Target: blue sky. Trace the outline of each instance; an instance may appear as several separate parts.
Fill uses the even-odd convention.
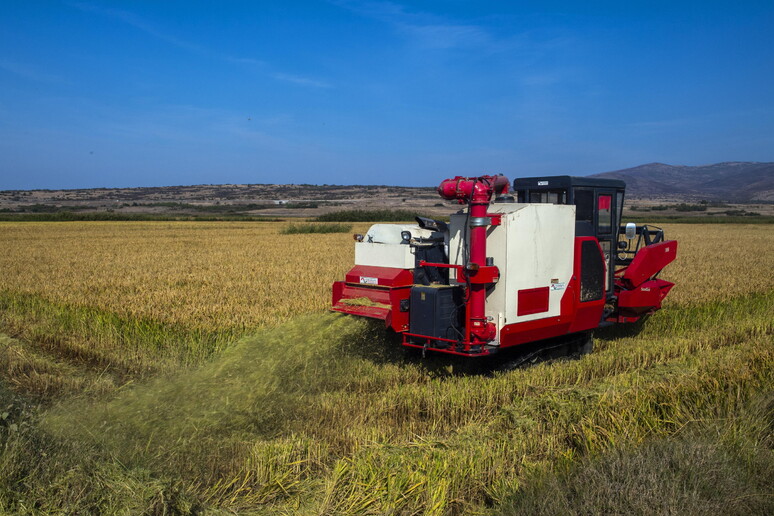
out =
[[[0,189],[148,186],[213,183],[278,183],[435,185],[449,176],[503,173],[511,177],[557,174],[581,175],[618,169],[655,161],[692,166],[724,161],[774,161],[774,2],[651,2],[387,1],[332,0],[306,1],[85,1],[2,0],[0,7]]]

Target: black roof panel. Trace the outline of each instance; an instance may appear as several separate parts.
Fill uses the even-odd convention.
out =
[[[626,185],[622,180],[599,178],[567,176],[550,176],[519,178],[512,181],[512,190],[527,189],[548,189],[578,187],[599,187],[621,189],[625,189]]]

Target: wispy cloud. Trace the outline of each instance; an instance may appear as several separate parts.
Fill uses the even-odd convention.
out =
[[[386,1],[329,0],[334,4],[363,16],[378,20],[390,25],[399,33],[412,40],[420,46],[432,49],[446,49],[470,47],[479,47],[492,45],[495,41],[492,35],[481,25],[456,23],[444,17],[432,13],[410,11],[402,5],[394,2]]]
[[[197,44],[186,41],[163,31],[156,27],[152,24],[131,12],[119,9],[112,8],[108,8],[84,2],[69,2],[68,5],[84,12],[94,13],[121,21],[131,26],[157,38],[180,48],[187,50],[207,54],[211,54],[208,50]]]
[[[229,56],[225,56],[225,60],[226,60],[232,63],[239,64],[247,65],[258,66],[262,67],[268,65],[265,61],[257,59],[251,58],[237,57]]]
[[[210,144],[213,140],[250,143],[264,145],[268,148],[285,148],[293,145],[293,141],[281,136],[284,127],[293,123],[292,117],[284,114],[261,118],[247,118],[242,114],[229,110],[206,108],[190,105],[156,105],[151,109],[141,109],[126,113],[85,100],[84,105],[91,106],[89,110],[80,110],[91,113],[91,123],[98,127],[100,134],[119,137],[123,141],[145,142],[150,141],[159,142],[164,145],[172,143],[197,146]]]
[[[630,127],[637,129],[664,129],[696,124],[700,121],[698,118],[676,118],[672,119],[641,121],[633,122],[626,124]]]
[[[259,67],[264,69],[264,73],[276,80],[287,82],[301,86],[319,88],[332,88],[330,84],[324,81],[303,76],[286,73],[272,69],[265,61],[255,58],[236,56],[218,52],[196,43],[185,40],[160,29],[156,26],[134,13],[124,10],[104,7],[84,2],[67,2],[70,6],[83,12],[92,13],[118,20],[160,40],[184,50],[216,58],[229,63]]]
[[[774,115],[774,109],[766,107],[755,108],[757,109],[730,110],[724,109],[713,112],[705,112],[694,116],[632,121],[625,124],[625,127],[643,131],[653,130],[653,131],[705,126],[714,127],[730,123],[739,124],[748,124],[750,119],[756,119],[763,117]]]
[[[476,46],[477,47],[489,45],[493,41],[490,35],[480,27],[473,25],[447,25],[435,24],[429,25],[407,24],[397,24],[397,29],[412,38],[421,45],[428,48],[445,49]]]
[[[12,61],[0,60],[0,69],[23,78],[39,82],[58,83],[66,83],[67,81],[63,77],[56,75],[40,71],[38,68],[31,65]]]
[[[329,88],[333,87],[329,83],[306,77],[284,73],[276,72],[271,74],[271,77],[277,80],[288,82],[299,85],[320,88]]]
[[[572,74],[572,70],[553,69],[539,73],[535,73],[522,76],[520,82],[524,86],[541,88],[558,84],[565,82]]]

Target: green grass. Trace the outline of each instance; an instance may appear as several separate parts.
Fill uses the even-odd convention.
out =
[[[279,222],[284,219],[232,214],[215,216],[207,215],[168,215],[162,214],[128,213],[105,211],[83,212],[61,211],[49,213],[0,213],[0,221],[7,222],[61,222],[84,221],[239,221],[262,222]]]
[[[0,213],[55,213],[65,211],[69,211],[73,212],[88,209],[87,207],[73,207],[67,208],[51,204],[35,203],[37,204],[20,205],[15,209],[6,208],[0,209]]]
[[[307,234],[346,233],[350,232],[353,226],[350,224],[330,224],[299,223],[295,224],[290,224],[280,230],[280,234]]]
[[[689,224],[774,224],[774,217],[770,216],[731,216],[723,214],[707,214],[691,216],[679,215],[666,215],[655,214],[651,215],[624,215],[622,223],[631,222],[653,224],[666,223]]]
[[[448,358],[404,356],[379,325],[333,313],[301,317],[243,339],[221,352],[222,345],[203,345],[210,353],[191,352],[187,360],[170,344],[178,337],[159,338],[126,354],[165,364],[152,380],[139,370],[105,383],[99,366],[32,346],[25,335],[3,341],[12,361],[29,349],[26,363],[3,369],[8,416],[0,422],[0,513],[188,513],[206,509],[277,514],[447,514],[535,512],[544,514],[596,512],[637,513],[655,492],[661,494],[656,510],[678,512],[689,504],[703,514],[719,508],[731,514],[766,514],[773,509],[771,494],[771,419],[765,409],[774,381],[773,291],[727,301],[665,307],[635,336],[604,335],[593,354],[576,361],[555,362],[495,375],[462,374]],[[40,382],[73,373],[92,389],[89,396],[48,392],[49,401],[38,405],[17,381],[38,371]],[[98,349],[109,344],[93,336],[111,334],[103,329],[62,323],[61,336],[80,335]],[[48,309],[34,304],[15,308],[18,313]],[[203,363],[197,368],[174,366],[185,361]],[[117,335],[134,330],[115,322]],[[634,495],[644,488],[649,491],[639,502]],[[105,351],[108,362],[119,354]],[[41,325],[41,335],[54,328]],[[153,329],[160,335],[174,329]]]
[[[110,385],[114,386],[151,375],[200,363],[227,347],[246,332],[246,328],[222,328],[218,332],[164,323],[149,319],[122,317],[108,311],[86,306],[74,306],[52,302],[38,295],[16,292],[0,291],[0,328],[20,341],[0,347],[0,369],[6,369],[18,388],[34,399],[44,401],[56,396],[80,394],[93,391],[102,392]]]
[[[365,210],[355,209],[353,210],[343,210],[320,215],[314,219],[318,222],[401,222],[414,221],[417,215],[427,216],[408,210]]]

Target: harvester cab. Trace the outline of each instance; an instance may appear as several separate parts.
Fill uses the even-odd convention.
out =
[[[563,337],[584,339],[601,326],[634,322],[658,309],[673,284],[657,277],[658,273],[676,257],[677,241],[666,241],[661,229],[631,224],[621,227],[625,185],[623,181],[563,176],[516,179],[511,196],[508,179],[500,176],[457,177],[443,181],[438,188],[439,196],[468,206],[450,217],[449,223],[418,217],[415,224],[374,224],[365,235],[355,235],[355,266],[333,286],[332,309],[339,312],[384,320],[386,326],[401,334],[403,346],[467,356],[485,356],[506,348]]]

